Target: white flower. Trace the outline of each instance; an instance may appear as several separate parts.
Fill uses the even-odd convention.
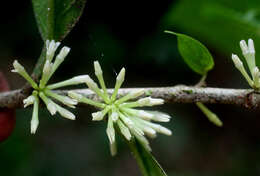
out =
[[[75,99],[79,102],[89,104],[102,109],[97,112],[92,113],[93,121],[99,121],[104,119],[107,114],[107,120],[108,122],[106,131],[109,141],[111,154],[115,155],[117,150],[116,149],[115,134],[116,136],[115,126],[117,126],[120,133],[129,141],[133,137],[137,139],[147,150],[151,150],[149,143],[145,136],[146,135],[152,138],[156,137],[156,133],[161,133],[166,135],[170,135],[172,134],[170,130],[160,125],[151,121],[167,122],[170,120],[170,116],[166,114],[160,112],[154,111],[150,111],[134,109],[136,107],[160,105],[164,103],[164,99],[157,99],[149,97],[143,98],[136,101],[129,102],[127,101],[135,99],[144,94],[144,89],[139,89],[135,90],[124,96],[120,98],[116,99],[118,91],[122,84],[125,78],[125,69],[123,68],[117,76],[116,81],[115,88],[111,96],[108,95],[105,84],[103,79],[102,70],[97,60],[94,63],[95,74],[100,82],[101,90],[98,86],[90,77],[87,77],[86,83],[90,89],[96,93],[104,102],[102,103],[91,100],[80,94],[72,91],[71,90],[68,94],[70,97]]]
[[[63,104],[71,108],[75,108],[77,101],[67,96],[57,94],[52,91],[52,89],[60,88],[65,86],[74,85],[86,82],[86,79],[90,76],[86,75],[76,76],[71,79],[49,85],[46,85],[51,77],[52,76],[68,54],[71,48],[67,47],[63,47],[59,53],[56,57],[54,63],[52,63],[55,53],[57,49],[60,44],[60,42],[51,41],[47,40],[46,43],[46,56],[39,85],[31,78],[24,68],[19,62],[15,60],[13,64],[14,68],[13,72],[16,72],[25,78],[31,85],[34,89],[33,94],[23,100],[24,106],[25,107],[33,104],[33,113],[31,123],[31,133],[34,134],[38,128],[39,122],[38,116],[39,98],[42,99],[47,108],[51,115],[55,115],[57,111],[63,117],[71,120],[75,120],[75,115],[66,109],[56,103],[51,99],[54,99]],[[99,104],[93,103],[97,105]]]

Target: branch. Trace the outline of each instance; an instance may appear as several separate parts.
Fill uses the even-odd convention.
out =
[[[260,108],[260,94],[251,89],[236,89],[214,88],[209,87],[205,88],[201,88],[188,86],[179,85],[172,87],[149,88],[145,88],[145,94],[154,98],[161,98],[165,100],[165,103],[192,103],[199,102],[213,104],[231,104],[241,106],[247,108]],[[3,107],[14,108],[19,108],[23,107],[22,100],[28,96],[32,92],[22,90],[21,88],[17,90],[1,93],[0,94],[0,107],[5,108]],[[75,91],[82,94],[91,99],[95,100],[99,100],[97,96],[89,89],[76,89]],[[131,91],[142,88],[123,88],[119,90],[119,96],[125,95]],[[60,94],[66,94],[69,90],[57,90],[56,92]],[[112,93],[113,89],[109,89],[108,92]],[[87,107],[88,105],[83,104]]]

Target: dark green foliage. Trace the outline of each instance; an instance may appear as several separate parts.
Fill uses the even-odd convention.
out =
[[[66,37],[66,36],[72,29],[78,20],[82,13],[86,2],[86,0],[32,0],[35,15],[37,22],[42,38],[44,41],[48,39],[53,39],[57,41],[60,41]]]

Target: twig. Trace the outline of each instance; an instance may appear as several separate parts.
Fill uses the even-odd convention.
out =
[[[240,106],[248,108],[260,108],[260,94],[259,94],[251,89],[236,89],[216,88],[212,88],[208,87],[204,88],[195,87],[178,85],[179,86],[169,87],[149,88],[145,88],[145,94],[154,98],[161,98],[165,100],[165,103],[195,103],[197,102],[213,104],[231,104]],[[31,92],[25,92],[20,89],[18,90],[10,91],[8,92],[0,93],[0,107],[18,108],[22,107],[22,100],[28,96]],[[73,90],[84,95],[93,100],[98,100],[98,98],[93,92],[88,89],[77,89]],[[119,90],[119,96],[123,96],[133,90],[140,89],[142,88],[123,88]],[[60,94],[65,94],[69,91],[64,90],[62,91],[55,91]],[[109,88],[108,92],[111,94],[113,90]]]

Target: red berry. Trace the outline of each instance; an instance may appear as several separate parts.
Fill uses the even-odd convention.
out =
[[[0,109],[0,142],[1,142],[8,138],[11,134],[14,128],[15,124],[15,114],[13,109],[9,109],[5,108],[4,109]]]
[[[0,109],[0,142],[1,142],[8,138],[11,134],[14,128],[15,124],[15,113],[14,109],[13,109],[4,108]],[[8,91],[9,90],[9,86],[8,83],[5,78],[3,74],[0,71],[0,92]]]

